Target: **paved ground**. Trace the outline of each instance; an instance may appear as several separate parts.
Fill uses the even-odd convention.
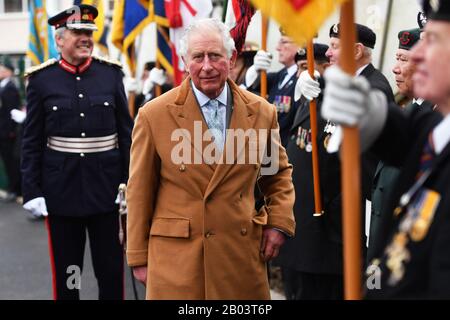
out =
[[[29,220],[25,211],[16,203],[0,203],[0,300],[47,300],[52,299],[51,277],[50,262],[48,256],[47,234],[43,220]],[[87,246],[84,262],[83,273],[81,284],[81,299],[86,300],[97,299],[96,281],[93,273],[89,250]],[[125,266],[126,300],[134,300],[129,268]],[[137,286],[139,299],[143,299],[145,295],[143,286],[138,282]],[[273,300],[283,300],[284,296],[272,291]]]
[[[35,221],[28,219],[26,214],[19,204],[12,203],[0,203],[0,300],[45,300],[52,299],[51,277],[50,262],[48,256],[47,234],[43,220]],[[98,292],[89,254],[89,248],[86,248],[81,286],[81,299],[97,299]],[[126,291],[126,299],[134,299],[130,277],[130,270],[126,267],[125,271]],[[144,287],[137,283],[140,300],[144,297]]]

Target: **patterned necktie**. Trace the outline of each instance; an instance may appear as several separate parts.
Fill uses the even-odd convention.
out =
[[[435,155],[433,139],[432,132],[431,132],[428,137],[427,141],[423,149],[423,151],[420,160],[420,164],[419,171],[415,179],[419,179],[421,175],[431,167],[432,160],[434,159]]]
[[[211,131],[212,135],[214,136],[214,140],[219,150],[222,151],[224,144],[224,126],[223,115],[222,113],[224,108],[220,108],[219,101],[215,99],[210,99],[206,105],[205,105],[209,111],[205,113],[205,118],[208,126]]]

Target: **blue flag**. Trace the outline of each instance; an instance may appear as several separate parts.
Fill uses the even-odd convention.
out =
[[[32,61],[35,64],[40,64],[51,58],[58,58],[58,52],[56,48],[56,44],[54,38],[52,28],[47,22],[48,18],[46,7],[46,0],[30,0],[29,5],[30,24],[29,25],[29,41],[27,55]]]

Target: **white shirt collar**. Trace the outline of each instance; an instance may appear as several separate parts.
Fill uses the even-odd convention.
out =
[[[356,74],[358,77],[369,64],[367,64],[361,67],[357,70]]]
[[[413,100],[413,104],[414,103],[418,105],[421,106],[425,100],[421,98],[414,98]]]
[[[294,64],[288,68],[287,69],[287,73],[289,77],[289,78],[297,72],[298,68],[297,64]]]
[[[443,120],[434,128],[432,136],[433,136],[433,141],[434,147],[436,154],[440,154],[450,141],[450,114],[447,114]]]
[[[7,78],[6,78],[2,80],[1,79],[0,86],[1,87],[2,87],[6,86],[10,79],[9,77]]]
[[[195,95],[200,106],[202,107],[211,99],[208,97],[198,89],[196,87],[192,80],[191,82],[192,86]],[[227,104],[228,87],[228,83],[226,82],[224,87],[222,91],[216,99],[217,100],[224,106],[228,105]]]

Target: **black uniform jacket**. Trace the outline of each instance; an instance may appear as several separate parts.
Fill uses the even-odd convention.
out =
[[[392,215],[391,226],[387,228],[380,241],[380,249],[374,252],[378,260],[373,261],[381,273],[381,279],[379,289],[367,290],[367,297],[388,299],[393,298],[450,298],[450,171],[450,142],[446,145],[442,152],[433,159],[431,165],[431,175],[418,188],[409,199],[404,198],[403,206],[400,206],[400,200],[403,194],[407,193],[416,182],[424,147],[431,131],[442,119],[442,115],[425,108],[416,108],[410,113],[404,113],[395,106],[390,106],[387,121],[381,135],[376,142],[373,149],[387,164],[403,168],[402,169],[389,200],[386,214]],[[409,216],[414,218],[409,226],[401,223]]]
[[[297,110],[297,104],[294,103],[294,92],[297,79],[296,74],[292,75],[286,83],[280,89],[278,86],[283,80],[288,68],[284,68],[275,73],[267,73],[267,86],[269,93],[268,101],[276,106],[278,113],[278,121],[280,129],[280,136],[283,146],[286,148],[289,137],[289,133]],[[248,90],[258,95],[260,94],[260,78],[258,78]]]
[[[309,101],[300,106],[296,115],[287,147],[288,160],[293,164],[293,172],[292,176],[295,189],[295,204],[294,211],[296,223],[296,234],[294,238],[289,238],[281,248],[279,256],[274,264],[304,272],[319,274],[342,274],[341,211],[340,170],[339,157],[337,153],[329,154],[326,150],[324,142],[329,133],[324,132],[326,121],[319,117],[317,138],[320,173],[320,180],[323,209],[326,213],[321,217],[314,217],[314,192],[312,162],[312,153],[307,151],[306,146],[299,147],[299,130],[310,130],[310,116]],[[322,96],[319,96],[317,114],[320,115],[320,109]]]
[[[13,82],[10,79],[5,86],[0,89],[0,139],[10,139],[15,137],[16,128],[16,124],[11,118],[11,110],[20,108],[21,105],[19,92],[17,88]]]
[[[120,67],[101,60],[92,59],[90,64],[78,68],[59,63],[54,63],[30,75],[27,91],[27,116],[24,129],[22,153],[23,194],[25,202],[38,197],[45,197],[49,215],[82,216],[111,212],[118,209],[115,200],[119,184],[128,180],[129,151],[131,142],[132,121],[128,109],[122,80],[123,74]],[[52,136],[78,138],[103,137],[118,133],[118,144],[116,148],[108,151],[91,153],[71,153],[56,151],[47,147],[47,138]]]

